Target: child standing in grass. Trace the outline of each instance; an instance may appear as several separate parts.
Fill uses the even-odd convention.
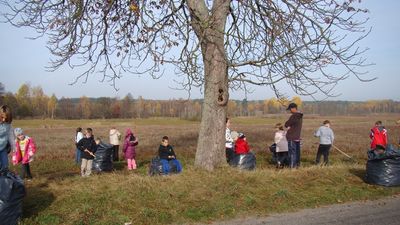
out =
[[[119,148],[121,137],[121,133],[114,127],[112,127],[109,132],[109,136],[110,144],[113,145],[113,161],[119,161]]]
[[[128,128],[126,131],[123,147],[123,151],[125,159],[127,160],[127,164],[128,170],[135,170],[137,167],[135,159],[136,157],[136,147],[134,146],[138,145],[138,138],[134,136],[133,132]]]
[[[92,166],[93,160],[95,156],[94,154],[96,151],[97,147],[94,139],[93,132],[91,128],[87,128],[85,132],[85,136],[78,142],[77,146],[78,148],[81,152],[81,175],[82,177],[86,177],[90,175],[92,170]]]
[[[30,137],[24,134],[23,130],[20,128],[16,128],[14,131],[16,137],[17,137],[15,142],[16,150],[13,157],[13,164],[15,165],[19,163],[21,163],[21,178],[27,178],[28,180],[32,179],[32,177],[30,169],[30,165],[29,163],[33,161],[33,157],[36,152],[36,147],[33,139]]]
[[[288,142],[286,138],[286,131],[285,131],[283,126],[280,122],[275,125],[275,129],[274,142],[276,145],[276,149],[277,163],[276,167],[279,168],[283,168],[288,157]]]
[[[323,125],[316,131],[314,135],[315,137],[319,137],[319,145],[317,154],[316,159],[316,164],[319,164],[320,162],[321,155],[323,155],[324,163],[324,165],[327,165],[329,161],[328,156],[329,158],[329,152],[333,143],[334,139],[334,135],[333,131],[330,127],[330,122],[329,120],[325,120],[324,122],[323,120]]]
[[[80,127],[79,126],[76,130],[75,141],[75,145],[76,147],[78,143],[84,136],[82,132],[82,128]],[[76,149],[75,161],[77,165],[81,164],[81,152],[78,148],[77,146]]]
[[[11,109],[6,105],[2,105],[0,108],[0,171],[4,170],[8,168],[8,154],[11,150],[14,151],[15,147],[14,142],[15,142],[13,130],[11,124],[12,120],[12,116]]]

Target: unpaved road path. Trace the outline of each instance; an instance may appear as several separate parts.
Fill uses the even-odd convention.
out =
[[[292,213],[272,214],[266,217],[253,217],[241,218],[228,221],[224,221],[209,223],[207,225],[318,225],[382,225],[400,225],[400,195],[373,201],[363,201],[325,206],[319,208],[307,209]]]

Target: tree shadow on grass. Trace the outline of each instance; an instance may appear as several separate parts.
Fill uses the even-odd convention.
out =
[[[47,185],[45,184],[38,184],[38,185],[26,187],[26,191],[27,193],[23,201],[23,213],[22,218],[30,218],[34,216],[36,216],[42,211],[48,208],[52,203],[55,199],[55,196],[51,192],[46,189]]]
[[[78,170],[74,171],[54,171],[47,173],[40,174],[42,175],[40,176],[47,178],[48,181],[62,180],[67,178],[72,177],[78,176],[80,175],[80,171]]]
[[[366,173],[365,169],[359,169],[351,168],[350,170],[349,168],[349,172],[354,175],[358,177],[363,181],[366,182],[365,177]]]
[[[122,161],[114,161],[113,164],[113,169],[117,171],[120,171],[125,169],[126,163],[124,160]]]

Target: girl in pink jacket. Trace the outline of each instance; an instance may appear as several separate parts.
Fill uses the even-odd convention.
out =
[[[21,128],[17,128],[13,131],[16,137],[15,147],[16,150],[12,158],[12,161],[14,165],[19,164],[17,163],[22,163],[21,170],[21,178],[28,178],[28,180],[32,179],[32,177],[29,164],[33,159],[33,155],[34,155],[36,151],[36,147],[33,139],[29,137],[24,134],[22,129]]]
[[[136,157],[136,147],[134,146],[138,145],[138,139],[129,128],[126,131],[125,137],[124,140],[123,149],[124,157],[127,161],[128,170],[135,170],[137,167],[135,159]]]

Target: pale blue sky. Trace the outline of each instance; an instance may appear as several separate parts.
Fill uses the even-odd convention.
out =
[[[171,75],[165,76],[158,80],[154,80],[144,76],[140,77],[130,74],[126,74],[116,82],[120,91],[116,91],[106,82],[100,83],[101,75],[93,75],[87,83],[78,83],[74,85],[69,85],[77,75],[77,71],[67,68],[51,73],[46,71],[45,67],[50,60],[51,56],[45,46],[46,38],[32,41],[25,38],[30,35],[28,30],[15,28],[8,24],[0,24],[0,63],[0,82],[4,84],[7,91],[15,93],[22,84],[27,82],[32,86],[41,86],[47,95],[55,94],[58,98],[65,97],[79,97],[84,95],[90,97],[114,97],[118,96],[122,98],[129,92],[135,98],[142,96],[149,99],[159,99],[188,98],[187,92],[171,89],[179,85],[171,81],[177,77]],[[400,41],[398,41],[400,37],[400,0],[363,0],[362,4],[370,10],[370,20],[369,25],[373,27],[372,33],[362,42],[363,46],[371,48],[366,55],[368,61],[377,64],[368,68],[369,73],[367,77],[379,77],[374,82],[363,83],[354,78],[347,79],[336,87],[335,92],[343,94],[337,98],[333,98],[329,100],[356,100],[387,99],[400,100]],[[262,88],[256,88],[254,92],[247,95],[249,100],[259,100],[274,97],[268,86]],[[231,99],[243,99],[246,95],[241,91],[230,93]],[[197,90],[191,93],[191,98],[203,98],[202,94]],[[288,88],[283,87],[283,91],[290,97],[294,95]]]

